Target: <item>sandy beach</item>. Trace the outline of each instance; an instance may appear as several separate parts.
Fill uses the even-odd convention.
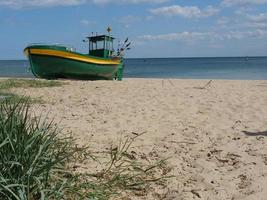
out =
[[[16,89],[16,93],[42,99],[45,103],[34,105],[34,109],[36,113],[44,112],[62,128],[64,133],[72,133],[80,145],[89,144],[91,148],[97,151],[117,142],[120,137],[142,134],[134,143],[135,152],[142,154],[154,161],[164,158],[170,157],[167,162],[170,169],[170,175],[175,176],[169,179],[165,188],[155,188],[145,197],[133,196],[128,199],[175,199],[179,200],[200,199],[220,200],[224,199],[235,200],[265,200],[267,196],[267,81],[186,80],[154,79],[126,79],[121,82],[111,81],[63,81],[67,83],[64,87]]]

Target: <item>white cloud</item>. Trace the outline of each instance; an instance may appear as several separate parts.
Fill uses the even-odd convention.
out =
[[[255,22],[267,22],[267,13],[261,13],[257,15],[247,15],[248,20]]]
[[[246,30],[254,28],[259,29],[266,29],[267,27],[267,13],[251,14],[247,14],[246,13],[242,14],[234,15],[236,16],[231,18],[229,17],[222,17],[217,20],[217,26],[218,24],[220,28],[223,28],[229,30],[241,30],[245,28]]]
[[[222,17],[217,20],[217,24],[221,26],[225,26],[229,24],[229,23],[233,23],[233,20],[228,17]]]
[[[81,19],[83,20],[80,20],[80,22],[83,26],[87,26],[96,24],[96,22],[85,19]]]
[[[267,13],[261,13],[257,15],[246,15],[246,19],[243,25],[247,27],[254,28],[266,28],[267,26]]]
[[[248,23],[244,23],[243,26],[243,27],[254,28],[258,28],[262,29],[267,28],[267,23],[265,22],[246,22]]]
[[[63,6],[69,6],[80,5],[86,3],[103,4],[114,3],[118,3],[118,4],[122,3],[129,4],[148,3],[162,3],[167,1],[169,0],[0,0],[0,6],[4,6],[14,8],[36,7]]]
[[[93,3],[98,4],[106,4],[111,3],[128,4],[132,4],[147,3],[163,3],[168,1],[170,0],[92,0]]]
[[[117,21],[122,24],[123,24],[125,28],[127,28],[131,27],[131,25],[142,20],[140,17],[132,15],[128,15],[123,17],[122,17],[116,20]]]
[[[222,3],[222,5],[227,6],[240,6],[255,5],[259,5],[267,3],[267,0],[223,0]]]
[[[176,16],[174,15],[180,16],[186,18],[200,18],[213,16],[217,14],[218,14],[219,10],[211,6],[209,6],[203,9],[201,9],[196,6],[183,6],[185,7],[178,5],[172,5],[172,6],[156,8],[157,9],[151,9],[150,12],[155,15]]]
[[[141,20],[141,18],[137,16],[131,15],[126,15],[128,16],[121,17],[118,21],[121,23],[125,24],[129,24],[137,22]]]
[[[172,33],[156,35],[143,35],[138,38],[147,41],[155,40],[162,41],[177,41],[188,42],[209,41],[209,42],[214,41],[235,40],[239,40],[249,38],[256,38],[258,39],[263,38],[267,38],[267,32],[266,30],[256,29],[258,30],[250,31],[230,31],[225,33],[217,32],[184,32]]]
[[[172,41],[176,41],[174,40],[181,41],[187,41],[196,40],[201,40],[205,39],[211,35],[213,34],[209,32],[180,32],[178,33],[161,34],[159,35],[146,35],[138,37],[141,39],[148,40],[155,40]]]
[[[41,7],[58,6],[67,6],[78,5],[84,3],[85,3],[86,0],[48,0],[0,0],[0,6],[5,6],[13,8],[17,8],[32,7]]]
[[[255,10],[256,9],[251,6],[238,6],[234,13],[237,15],[245,15],[247,13],[255,11]]]

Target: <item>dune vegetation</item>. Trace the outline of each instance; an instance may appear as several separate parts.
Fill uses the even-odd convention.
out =
[[[63,135],[56,125],[52,122],[40,117],[33,116],[30,111],[30,103],[24,100],[13,102],[6,100],[1,102],[0,109],[0,200],[9,200],[70,199],[109,199],[114,196],[118,197],[127,191],[137,191],[144,195],[148,192],[151,184],[162,183],[168,178],[166,174],[156,172],[164,171],[165,163],[165,159],[153,164],[145,164],[141,162],[133,156],[130,149],[136,137],[120,141],[118,145],[108,150],[96,155],[91,152],[88,147],[80,147],[76,145],[74,138],[69,135]],[[96,171],[92,173],[79,172],[77,163],[85,163],[90,167],[92,163],[104,166],[100,171]],[[101,161],[100,157],[105,157],[105,161]]]

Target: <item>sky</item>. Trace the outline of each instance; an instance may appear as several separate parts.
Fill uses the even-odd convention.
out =
[[[86,53],[88,46],[82,42],[84,38],[92,33],[105,34],[108,26],[112,27],[112,35],[117,38],[115,47],[119,41],[123,41],[128,37],[132,43],[131,50],[126,53],[126,57],[133,58],[176,57],[257,56],[267,56],[267,0],[0,0],[0,60],[17,59],[26,59],[22,53],[24,48],[31,43],[55,43],[64,44],[75,47],[79,52]]]

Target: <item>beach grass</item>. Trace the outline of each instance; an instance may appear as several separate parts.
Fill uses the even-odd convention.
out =
[[[15,104],[3,103],[0,106],[0,167],[1,171],[0,176],[0,199],[61,199],[72,186],[70,185],[74,181],[70,181],[69,174],[66,170],[66,165],[70,158],[74,156],[77,151],[76,146],[71,142],[73,141],[71,137],[58,137],[58,133],[57,128],[52,125],[52,123],[41,122],[39,118],[33,118],[29,113],[29,103],[20,102]]]
[[[164,182],[169,176],[163,172],[167,169],[166,163],[167,159],[159,159],[159,161],[154,163],[144,164],[138,157],[136,152],[132,149],[132,145],[138,136],[133,138],[127,137],[123,142],[122,138],[119,142],[119,144],[114,147],[112,147],[106,153],[109,157],[108,162],[105,163],[106,168],[105,168],[99,173],[95,175],[101,183],[105,183],[110,188],[116,188],[116,191],[137,191],[142,193],[146,193],[148,188],[151,183],[155,183]],[[155,174],[155,169],[162,171],[163,173],[159,176]]]
[[[34,88],[51,87],[58,87],[63,85],[67,83],[65,83],[57,81],[46,80],[30,79],[2,79],[0,82],[0,90],[5,90],[13,88]]]
[[[73,137],[61,135],[59,130],[53,122],[46,120],[41,120],[41,117],[35,117],[30,114],[30,105],[27,101],[23,100],[11,104],[7,101],[0,103],[0,200],[14,200],[27,199],[33,200],[42,199],[93,199],[106,200],[119,195],[123,192],[128,191],[136,191],[144,193],[148,190],[150,184],[164,181],[168,177],[164,174],[157,175],[156,171],[163,169],[165,160],[160,161],[154,164],[142,164],[138,159],[131,149],[132,144],[136,138],[127,138],[123,143],[122,139],[117,146],[109,148],[109,151],[103,151],[101,157],[106,156],[107,163],[99,163],[99,155],[92,154],[87,147],[78,147]],[[75,164],[85,162],[89,163],[96,162],[102,166],[106,166],[100,172],[92,173],[79,173],[72,169]]]
[[[6,100],[6,102],[11,103],[25,102],[32,103],[45,103],[39,98],[32,98],[28,96],[24,96],[18,95],[13,92],[10,92],[11,89],[16,88],[34,88],[53,87],[60,87],[67,83],[65,83],[57,81],[44,80],[32,79],[1,79],[0,82],[0,103]]]
[[[38,98],[32,98],[28,96],[21,96],[13,93],[7,92],[1,92],[0,90],[0,103],[4,103],[3,102],[11,104],[15,104],[20,102],[21,103],[26,102],[32,104],[38,103],[40,104],[45,102],[42,99]]]

